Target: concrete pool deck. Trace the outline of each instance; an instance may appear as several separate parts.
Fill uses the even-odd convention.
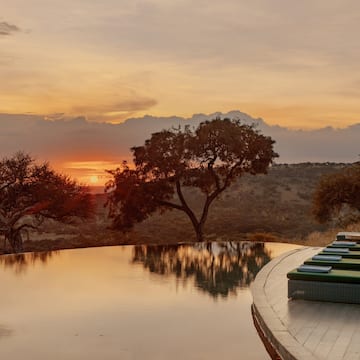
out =
[[[300,360],[317,360],[321,359],[332,360],[351,360],[360,359],[360,305],[320,302],[300,300],[287,300],[287,272],[302,264],[305,260],[319,252],[321,248],[308,247],[291,251],[271,261],[260,271],[251,287],[253,298],[253,309],[254,315],[263,332],[274,348],[283,359]]]

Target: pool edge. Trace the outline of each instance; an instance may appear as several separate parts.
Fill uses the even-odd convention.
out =
[[[265,286],[273,270],[280,265],[287,258],[302,252],[311,250],[317,252],[320,248],[306,247],[292,250],[281,255],[271,261],[260,270],[250,288],[253,298],[252,310],[254,322],[256,320],[261,332],[259,335],[269,353],[267,347],[272,348],[270,355],[274,360],[277,357],[272,357],[272,353],[279,358],[285,360],[317,360],[317,358],[300,344],[297,342],[277,316],[272,307],[269,303],[265,291]],[[262,337],[261,333],[264,335],[265,343]],[[286,276],[282,281],[287,281]]]

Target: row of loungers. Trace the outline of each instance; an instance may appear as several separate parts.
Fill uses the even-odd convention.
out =
[[[288,279],[288,297],[294,299],[316,300],[321,301],[339,302],[360,304],[360,232],[339,232],[335,241],[327,247],[323,249],[320,253],[305,261],[304,264],[297,268],[287,274]]]

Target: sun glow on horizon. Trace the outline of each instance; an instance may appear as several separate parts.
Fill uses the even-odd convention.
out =
[[[97,184],[99,181],[99,179],[97,175],[94,175],[90,176],[90,183],[93,184]]]
[[[73,178],[86,185],[95,186],[102,186],[112,177],[105,171],[117,168],[120,162],[110,161],[74,161],[70,162],[66,162],[61,166],[62,168],[61,170]]]

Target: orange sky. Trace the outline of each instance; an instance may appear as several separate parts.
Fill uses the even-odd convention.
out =
[[[66,173],[83,183],[92,186],[102,186],[112,177],[105,171],[108,170],[114,169],[119,166],[119,163],[112,162],[108,161],[74,161],[72,162],[64,162],[57,165],[57,167]]]
[[[221,4],[216,0],[193,2],[186,0],[102,1],[66,0],[49,2],[42,0],[5,0],[2,4],[2,17],[0,21],[0,73],[1,113],[66,114],[70,116],[84,116],[93,121],[119,122],[130,116],[141,116],[147,113],[157,116],[188,116],[200,112],[209,113],[234,109],[265,118],[269,123],[295,127],[345,126],[358,121],[360,92],[358,36],[360,24],[355,14],[360,12],[360,4],[356,1],[347,1],[347,7],[339,0],[320,0],[315,3],[259,0],[253,2],[229,0]]]

